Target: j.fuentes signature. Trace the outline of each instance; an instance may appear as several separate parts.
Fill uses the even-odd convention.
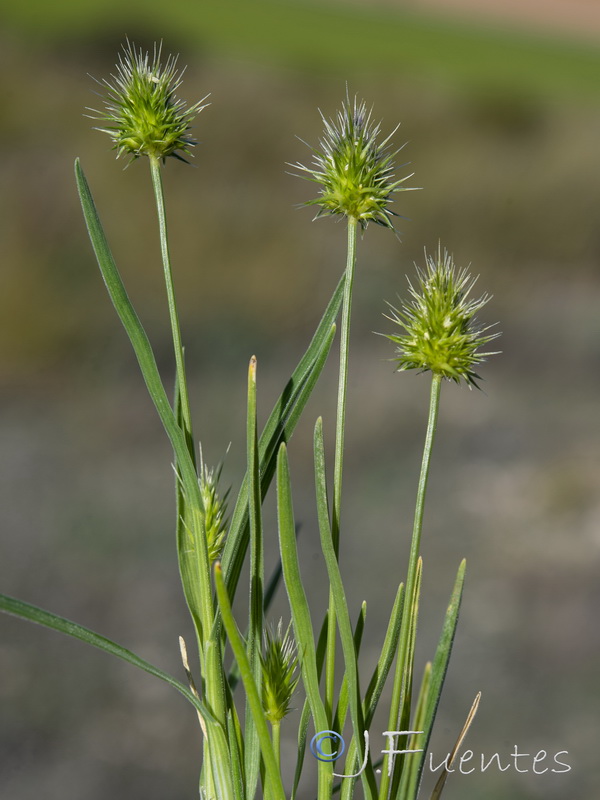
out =
[[[430,752],[428,762],[429,770],[433,773],[443,768],[450,773],[470,774],[478,770],[482,773],[495,764],[497,769],[502,772],[512,768],[521,773],[531,772],[540,775],[550,771],[554,773],[563,773],[571,771],[572,767],[564,758],[568,757],[568,751],[562,749],[551,756],[544,750],[539,750],[536,754],[521,752],[516,744],[511,753],[502,757],[498,752],[488,756],[482,753],[477,756],[472,750],[467,750],[452,760],[450,753],[438,764],[434,766],[434,755]],[[310,743],[310,750],[314,757],[321,761],[332,762],[341,757],[345,751],[346,745],[342,736],[335,731],[325,730],[315,734]],[[398,737],[419,734],[424,731],[384,731],[382,735],[388,738],[388,747],[381,750],[382,755],[388,755],[388,776],[392,771],[396,755],[421,753],[424,749],[397,749]],[[366,769],[369,753],[369,732],[364,730],[365,746],[365,754],[363,762],[358,772],[349,775],[333,773],[337,777],[357,777]]]

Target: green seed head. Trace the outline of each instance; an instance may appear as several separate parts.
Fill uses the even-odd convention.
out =
[[[283,635],[281,619],[276,630],[266,628],[264,632],[264,654],[261,658],[263,681],[263,706],[266,717],[270,722],[279,723],[289,712],[291,699],[299,680],[297,673],[298,657],[295,643],[289,634],[289,627]]]
[[[212,565],[220,556],[226,533],[228,523],[226,515],[228,490],[221,499],[218,492],[218,485],[222,468],[221,464],[217,469],[209,468],[201,461],[199,482],[204,511],[204,520],[209,560]]]
[[[370,220],[393,229],[392,217],[397,215],[389,207],[394,193],[407,188],[400,185],[412,175],[394,180],[394,158],[399,150],[391,151],[389,143],[397,128],[381,142],[377,141],[380,136],[380,124],[373,123],[371,113],[364,102],[352,102],[348,96],[335,120],[328,120],[321,114],[325,128],[319,149],[313,148],[314,157],[312,166],[305,166],[299,163],[290,165],[306,174],[302,176],[320,185],[319,197],[306,204],[320,206],[317,215],[342,215],[357,219],[364,230]]]
[[[438,248],[437,258],[426,255],[426,266],[424,270],[417,269],[417,283],[416,287],[409,282],[411,301],[403,302],[399,310],[390,305],[391,315],[387,317],[397,324],[403,333],[386,335],[396,346],[396,359],[398,371],[413,369],[431,372],[458,383],[463,379],[470,387],[475,386],[480,378],[475,371],[476,366],[492,353],[479,351],[500,334],[486,334],[491,326],[483,327],[478,325],[475,315],[491,299],[487,294],[476,300],[468,298],[476,281],[465,269],[457,270],[450,254]]]
[[[181,154],[190,154],[190,148],[197,144],[189,134],[191,120],[204,108],[203,100],[188,108],[183,100],[175,98],[175,92],[181,84],[183,71],[177,72],[177,57],[169,56],[164,64],[161,63],[161,45],[155,46],[152,57],[127,41],[119,58],[116,75],[112,75],[110,80],[100,82],[107,91],[104,111],[100,112],[90,109],[105,126],[97,129],[108,134],[113,141],[118,157],[123,153],[131,154],[134,159],[144,155],[164,161],[169,155],[185,161]]]

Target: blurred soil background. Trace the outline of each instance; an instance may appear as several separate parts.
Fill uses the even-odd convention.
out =
[[[600,26],[593,2],[531,3],[280,1],[165,4],[34,0],[2,5],[0,36],[1,239],[0,290],[0,589],[83,623],[181,676],[176,635],[192,637],[176,568],[171,454],[97,270],[81,217],[72,172],[74,156],[81,157],[115,255],[170,386],[173,370],[148,169],[142,160],[125,170],[82,110],[101,105],[93,78],[108,76],[124,38],[149,48],[157,39],[189,65],[180,94],[191,102],[212,93],[194,131],[200,141],[192,168],[173,161],[165,169],[168,210],[197,433],[209,464],[225,460],[223,483],[237,490],[244,468],[245,383],[248,358],[257,355],[263,421],[304,348],[345,265],[345,226],[294,207],[313,196],[313,186],[290,175],[286,162],[306,161],[321,132],[320,113],[335,115],[347,88],[368,100],[387,134],[399,122],[400,174],[416,173],[406,184],[424,190],[396,195],[402,241],[372,225],[359,244],[349,395],[342,559],[353,615],[368,602],[364,674],[372,670],[398,580],[404,575],[428,394],[427,377],[394,374],[389,343],[372,331],[388,331],[384,302],[406,291],[406,274],[440,243],[481,277],[477,288],[495,295],[483,314],[486,322],[500,321],[502,352],[482,368],[484,393],[445,385],[424,534],[424,580],[418,668],[431,656],[460,558],[469,558],[465,599],[433,745],[438,764],[451,747],[477,690],[484,694],[467,746],[477,754],[500,754],[568,751],[569,773],[532,774],[532,757],[507,770],[451,776],[445,797],[524,800],[596,797],[598,782],[600,607],[600,228]],[[196,796],[201,742],[194,714],[178,696],[149,677],[65,638],[2,616],[0,623],[0,797],[12,800],[184,799]],[[316,619],[327,601],[313,508],[311,430],[321,413],[332,445],[337,358],[335,351],[291,446],[301,555]],[[277,561],[272,495],[267,502],[269,566]],[[373,748],[384,747],[385,716],[372,727]],[[284,740],[283,761],[293,767],[294,739]],[[271,616],[290,616],[281,596]],[[310,778],[302,798],[314,797]]]

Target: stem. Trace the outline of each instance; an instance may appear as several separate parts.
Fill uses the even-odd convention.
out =
[[[274,721],[271,723],[272,727],[272,736],[273,746],[277,768],[280,769],[280,729],[281,725],[280,721]]]
[[[357,220],[353,217],[348,217],[348,234],[347,257],[341,327],[340,348],[340,359],[336,424],[335,456],[334,469],[332,528],[332,538],[334,550],[337,558],[339,547],[342,480],[346,401],[350,324],[352,294],[356,257],[356,248]],[[336,618],[332,592],[330,588],[329,600],[325,679],[326,699],[325,706],[331,723],[333,719],[335,668],[336,630]]]
[[[332,529],[332,536],[335,550],[337,554],[339,544],[343,459],[346,401],[350,324],[351,307],[355,265],[356,261],[356,244],[357,220],[352,217],[348,217],[348,235],[347,258],[341,327],[340,350],[340,360],[336,425],[335,461],[334,466],[334,495]]]
[[[183,348],[172,274],[168,240],[165,206],[160,161],[155,157],[149,157],[152,181],[156,202],[159,226],[161,252],[163,264],[176,365],[177,384],[181,402],[183,427],[187,445],[195,467],[196,461],[189,400],[185,370]]]
[[[413,530],[406,586],[405,600],[403,608],[400,636],[388,726],[388,730],[399,730],[398,725],[401,718],[406,698],[410,696],[410,687],[406,685],[407,661],[409,655],[410,623],[411,610],[415,601],[417,567],[419,556],[425,500],[433,445],[437,424],[442,376],[435,373],[432,376],[428,421],[417,493]],[[387,800],[391,775],[388,777],[388,764],[389,756],[386,755],[383,768],[379,794],[380,800]]]
[[[423,454],[421,470],[418,487],[412,540],[407,581],[407,596],[411,598],[411,591],[414,587],[416,568],[419,552],[425,501],[433,445],[437,424],[442,376],[434,373],[432,377],[428,422]]]
[[[220,641],[211,635],[214,619],[214,609],[211,590],[210,571],[205,535],[204,522],[200,517],[199,510],[194,509],[192,528],[196,535],[196,546],[198,550],[198,568],[197,577],[200,587],[200,605],[199,614],[202,631],[202,641],[199,645],[201,667],[206,699],[218,722],[226,729],[224,678]],[[174,289],[168,241],[165,205],[160,160],[150,156],[149,160],[158,218],[161,250],[175,358],[177,390],[181,411],[181,427],[193,466],[197,473],[197,468],[189,400],[179,319]],[[206,737],[203,744],[205,769],[202,774],[205,791],[210,798],[215,794],[214,778],[211,767],[210,743]]]

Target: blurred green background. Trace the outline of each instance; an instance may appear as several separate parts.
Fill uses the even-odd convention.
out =
[[[368,600],[365,674],[374,663],[397,582],[404,572],[427,402],[428,378],[393,374],[389,342],[371,332],[389,330],[384,301],[406,291],[406,273],[440,242],[480,277],[479,288],[493,294],[484,320],[500,321],[502,353],[483,367],[484,393],[445,386],[424,537],[425,577],[419,664],[431,655],[459,559],[469,557],[462,617],[433,745],[439,763],[452,744],[477,690],[484,698],[467,746],[477,753],[548,752],[568,751],[569,774],[494,771],[450,778],[446,798],[590,798],[597,790],[600,525],[598,398],[600,387],[600,52],[591,29],[580,39],[433,13],[426,15],[389,3],[271,1],[169,4],[31,0],[2,6],[0,36],[1,241],[0,288],[0,588],[98,630],[179,675],[177,634],[191,635],[175,565],[171,456],[129,348],[104,291],[81,218],[71,169],[76,155],[83,163],[120,268],[170,382],[173,371],[148,168],[141,160],[125,170],[82,110],[100,105],[93,79],[108,76],[125,36],[143,47],[159,40],[188,67],[180,94],[191,102],[212,93],[194,131],[200,142],[192,168],[172,161],[165,170],[168,209],[196,424],[209,464],[226,457],[223,482],[237,488],[243,471],[245,379],[249,356],[258,356],[260,400],[264,419],[310,336],[344,266],[345,228],[294,207],[312,197],[312,186],[289,175],[286,162],[307,161],[321,130],[319,112],[335,115],[347,88],[370,102],[386,133],[402,122],[395,140],[422,190],[396,196],[402,242],[372,225],[359,244],[349,396],[342,566],[355,613]],[[194,714],[171,691],[94,651],[18,621],[0,618],[0,797],[11,800],[128,797],[177,800],[196,796],[200,743]],[[332,444],[337,357],[333,357],[291,447],[301,554],[315,614],[325,607],[326,592],[313,511],[311,429],[321,413]],[[268,499],[268,563],[277,560],[272,498]],[[287,739],[282,759],[293,766],[294,741]],[[272,615],[290,614],[282,597]],[[309,773],[303,798],[314,797]]]

